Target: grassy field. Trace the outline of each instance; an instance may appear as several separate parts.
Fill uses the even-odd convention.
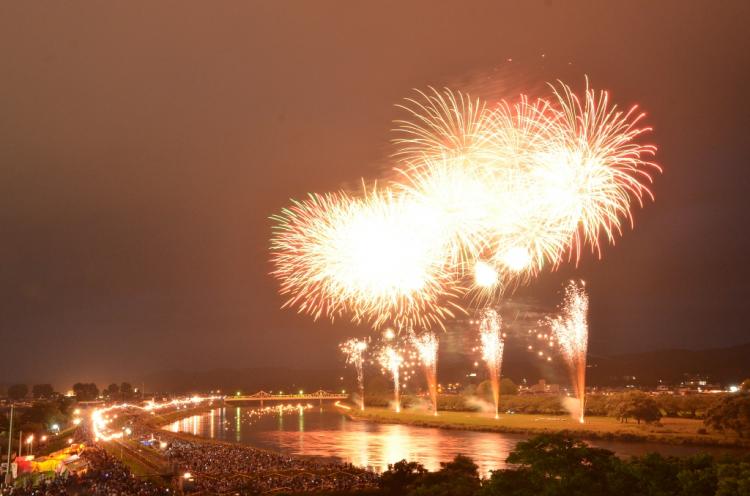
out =
[[[702,434],[698,430],[705,428],[701,420],[674,418],[664,418],[657,424],[620,423],[617,419],[609,417],[587,417],[585,423],[581,424],[566,416],[522,414],[503,414],[496,420],[491,414],[476,412],[440,412],[437,417],[428,412],[405,410],[398,414],[388,409],[371,407],[362,412],[350,410],[351,417],[384,423],[401,423],[418,426],[453,429],[532,434],[551,433],[560,433],[584,439],[613,439],[627,441],[643,441],[676,444],[739,446],[750,447],[750,443],[737,437],[714,432]]]

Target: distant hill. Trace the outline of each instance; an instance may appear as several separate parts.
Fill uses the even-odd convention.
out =
[[[711,381],[723,384],[735,383],[744,379],[750,377],[750,343],[736,346],[696,351],[679,349],[627,354],[589,358],[590,367],[588,371],[589,383],[593,385],[615,385],[623,382],[624,376],[635,376],[637,384],[654,385],[660,380],[674,384],[680,382],[686,374],[707,376]]]
[[[637,384],[648,386],[656,385],[659,380],[673,384],[679,383],[686,374],[707,376],[709,380],[726,385],[750,377],[750,343],[731,347],[703,350],[667,350],[606,356],[589,356],[588,385],[615,386],[633,382],[624,378],[635,376]],[[230,368],[201,371],[167,370],[148,374],[135,380],[134,384],[144,384],[146,391],[186,392],[219,389],[226,393],[240,390],[244,392],[289,390],[313,391],[320,388],[332,390],[353,388],[353,371],[339,362],[329,369],[303,370],[286,367]],[[567,383],[567,372],[561,359],[556,358],[551,362],[538,359],[535,354],[512,348],[506,351],[506,359],[503,365],[503,375],[517,382],[526,379],[530,384],[543,377],[550,382]],[[439,381],[444,382],[479,382],[485,377],[485,370],[480,362],[475,368],[471,360],[445,357],[439,368]],[[366,381],[383,385],[385,380],[380,374],[377,366],[369,366]],[[476,378],[467,376],[476,372]]]
[[[270,391],[288,389],[312,391],[322,388],[327,389],[338,389],[343,382],[340,377],[347,375],[343,369],[317,370],[303,370],[281,367],[263,367],[259,368],[229,369],[217,369],[202,371],[168,370],[151,373],[140,378],[135,384],[142,384],[146,391],[153,392],[179,392],[208,391],[216,389],[221,389],[225,393],[240,391],[253,393],[262,390]]]

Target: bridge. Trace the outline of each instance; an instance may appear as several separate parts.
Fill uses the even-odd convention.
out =
[[[264,391],[260,391],[251,395],[244,395],[226,396],[224,399],[225,402],[248,402],[259,401],[262,406],[264,401],[305,401],[316,400],[322,403],[323,400],[343,400],[348,399],[348,395],[343,393],[334,393],[322,390],[311,393],[291,394],[274,394]]]

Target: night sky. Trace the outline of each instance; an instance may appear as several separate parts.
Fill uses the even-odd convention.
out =
[[[610,90],[615,101],[645,108],[664,171],[652,187],[657,201],[635,211],[636,227],[603,251],[602,261],[586,253],[578,267],[566,267],[519,291],[512,299],[552,308],[567,278],[585,277],[591,296],[591,352],[612,353],[673,347],[703,348],[748,342],[748,212],[750,132],[750,2],[694,2],[681,0],[654,2],[373,2],[368,10],[359,2],[2,2],[0,13],[0,381],[122,380],[153,370],[262,366],[328,367],[340,359],[335,345],[344,337],[368,331],[345,323],[316,322],[283,309],[268,263],[269,217],[297,196],[355,186],[361,177],[376,179],[388,168],[392,120],[401,116],[393,105],[417,87],[448,85],[491,98],[544,91],[544,82],[560,78],[580,89],[587,73],[594,86]]]

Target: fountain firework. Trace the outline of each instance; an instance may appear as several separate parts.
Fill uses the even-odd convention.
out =
[[[379,361],[382,367],[390,372],[392,376],[394,385],[394,398],[395,404],[394,408],[397,413],[401,411],[400,398],[400,368],[403,362],[403,356],[392,346],[387,344],[381,351],[379,357]]]
[[[495,418],[499,418],[499,405],[500,389],[499,384],[501,372],[504,343],[502,335],[500,331],[501,327],[501,319],[495,310],[491,309],[484,309],[480,323],[480,333],[482,357],[488,368],[492,389],[493,398],[495,405]]]
[[[365,407],[364,394],[364,358],[363,354],[367,347],[367,341],[353,338],[346,341],[340,345],[340,349],[346,356],[346,362],[355,366],[357,376],[357,380],[360,398],[360,410],[364,411]]]
[[[570,281],[566,288],[560,315],[554,318],[548,318],[547,321],[558,342],[562,353],[569,367],[572,385],[578,403],[576,412],[571,410],[571,415],[575,418],[577,417],[580,423],[584,423],[585,401],[585,381],[588,340],[588,331],[587,316],[589,299],[585,291],[585,282]]]
[[[434,333],[430,332],[425,332],[419,335],[412,334],[410,339],[412,344],[417,351],[424,371],[433,409],[433,414],[437,417],[437,354],[439,341]]]

